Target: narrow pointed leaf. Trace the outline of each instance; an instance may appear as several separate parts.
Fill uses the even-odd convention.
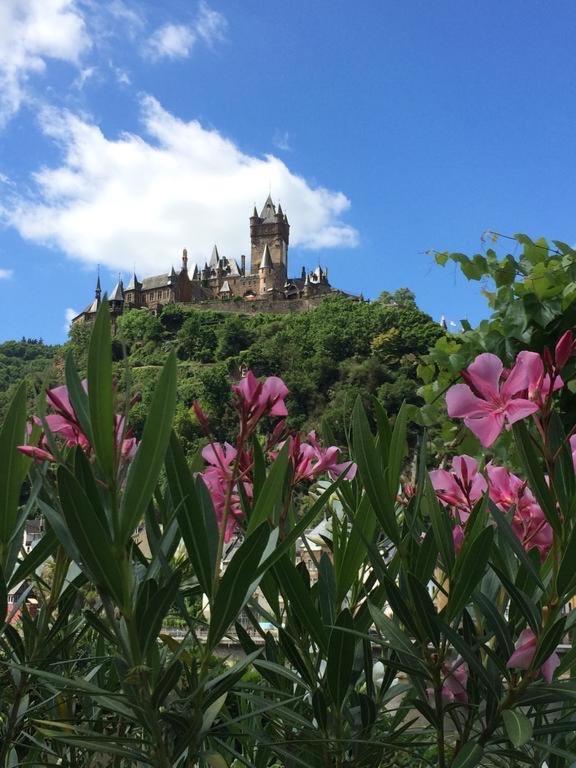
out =
[[[58,469],[58,481],[63,511],[70,533],[81,559],[78,565],[82,568],[87,568],[90,575],[98,586],[106,590],[120,606],[124,604],[124,593],[122,575],[109,534],[98,517],[91,502],[72,474],[64,466]],[[72,550],[69,554],[73,558],[76,552]],[[63,547],[67,547],[67,541],[62,541]]]
[[[176,402],[176,359],[174,353],[170,353],[157,385],[145,425],[142,439],[128,472],[125,490],[120,511],[119,543],[123,544],[127,542],[139,522],[143,517],[153,495],[164,460],[170,437]]]
[[[88,355],[88,397],[93,444],[97,459],[106,480],[110,483],[114,481],[115,463],[115,418],[113,400],[112,375],[111,331],[108,300],[104,298],[97,313],[90,340]]]
[[[338,708],[342,706],[351,683],[351,678],[355,654],[356,640],[354,636],[341,630],[354,628],[352,615],[348,609],[344,609],[337,618],[329,639],[326,673],[329,689],[334,702]]]
[[[457,561],[451,581],[451,587],[447,609],[447,615],[450,619],[456,617],[471,599],[474,591],[485,572],[490,554],[493,537],[493,528],[485,528],[470,545],[465,552],[463,551]]]
[[[212,581],[214,574],[210,556],[210,552],[204,517],[204,511],[197,493],[195,483],[187,464],[183,450],[176,435],[172,431],[169,447],[166,454],[166,469],[171,497],[175,508],[182,537],[195,574],[204,592],[210,598],[212,594]]]
[[[353,458],[357,464],[359,473],[376,515],[385,532],[394,543],[399,543],[400,535],[394,504],[396,498],[391,494],[386,477],[386,468],[383,464],[381,455],[376,446],[361,400],[359,398],[354,407],[352,420],[353,428],[352,442],[353,448]]]
[[[255,577],[259,563],[265,551],[270,535],[269,526],[265,523],[255,530],[253,534],[247,537],[232,557],[223,575],[213,602],[207,642],[209,649],[216,646],[255,590],[261,577]]]
[[[286,442],[272,465],[259,493],[249,518],[247,531],[250,533],[267,520],[275,527],[278,523],[276,512],[282,504],[284,486],[289,466],[289,441]]]
[[[21,453],[17,450],[17,446],[23,444],[25,439],[26,409],[26,387],[24,381],[18,388],[11,402],[6,416],[0,430],[0,469],[1,473],[0,488],[0,560],[4,560],[4,549],[10,540],[17,519],[21,487],[30,461]]]

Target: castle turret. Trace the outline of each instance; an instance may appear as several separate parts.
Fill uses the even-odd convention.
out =
[[[279,205],[278,212],[269,194],[259,217],[255,209],[250,221],[251,249],[251,265],[252,273],[258,272],[265,245],[268,246],[272,263],[277,272],[280,286],[286,281],[288,270],[289,222]]]
[[[187,249],[185,248],[183,249],[182,258],[182,271],[187,271],[188,267],[188,258]]]
[[[273,287],[273,278],[274,266],[272,262],[270,251],[268,244],[266,243],[260,260],[259,269],[259,294],[265,294],[267,290]]]

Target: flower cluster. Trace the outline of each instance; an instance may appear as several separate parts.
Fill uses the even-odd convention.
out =
[[[89,439],[84,432],[70,399],[67,387],[63,385],[46,391],[46,401],[50,411],[43,419],[34,416],[28,430],[28,438],[34,433],[34,426],[40,427],[41,431],[35,445],[26,444],[19,446],[19,450],[24,454],[38,461],[55,461],[47,434],[44,429],[45,426],[52,437],[61,441],[64,446],[71,448],[79,446],[89,457],[92,452],[92,447]],[[114,424],[114,432],[116,445],[119,457],[122,462],[130,461],[135,455],[138,445],[137,439],[131,435],[126,426],[124,417],[116,414]],[[81,384],[87,393],[87,383],[85,379]]]
[[[512,528],[526,550],[537,549],[544,560],[552,545],[552,530],[533,494],[527,486],[526,482],[505,468],[490,463],[485,467],[486,477],[478,469],[478,462],[470,456],[463,455],[454,457],[451,471],[442,469],[430,471],[432,485],[440,501],[450,511],[455,522],[453,533],[455,548],[459,550],[463,540],[466,523],[475,505],[487,491],[491,500],[502,512],[507,513],[513,510]]]
[[[340,462],[340,449],[334,446],[323,448],[313,430],[303,440],[299,434],[285,434],[285,418],[288,414],[285,399],[288,394],[288,388],[280,378],[272,376],[260,381],[249,370],[238,384],[231,386],[234,394],[233,404],[240,420],[236,447],[226,443],[210,442],[201,453],[207,465],[201,476],[210,494],[219,525],[224,531],[224,540],[229,541],[237,530],[244,516],[244,507],[253,499],[253,453],[249,440],[264,417],[279,418],[267,444],[267,455],[273,461],[287,442],[292,471],[292,486],[304,481],[312,482],[324,474],[334,479],[343,474],[350,480],[355,476],[356,466],[351,462]],[[196,402],[193,407],[199,422],[209,434],[208,420]]]
[[[448,414],[452,417],[461,418],[485,448],[491,447],[505,427],[532,416],[542,441],[542,453],[551,477],[553,472],[554,457],[548,448],[547,435],[553,393],[563,388],[562,370],[576,351],[576,340],[569,330],[559,340],[553,353],[546,348],[542,355],[528,351],[519,352],[512,368],[506,370],[497,356],[487,353],[480,354],[462,374],[463,383],[452,386],[446,396]],[[512,515],[511,526],[526,551],[537,550],[543,562],[554,545],[554,532],[537,500],[525,481],[503,466],[498,466],[490,461],[481,472],[475,458],[463,455],[454,457],[451,469],[440,469],[430,472],[431,483],[439,499],[449,512],[454,522],[453,535],[455,549],[459,552],[464,539],[467,522],[475,506],[486,493],[498,510]],[[529,670],[550,682],[560,662],[558,654],[554,651],[538,669],[532,669],[538,645],[538,636],[532,628],[525,628],[520,634],[507,664],[508,669]],[[466,704],[466,675],[461,670],[459,676],[447,677],[442,689],[443,699]],[[569,439],[574,467],[576,472],[576,434]]]
[[[446,397],[448,413],[451,417],[462,418],[467,427],[476,435],[484,447],[490,447],[500,434],[503,428],[540,411],[545,412],[549,404],[551,394],[565,386],[560,373],[575,351],[575,341],[571,331],[567,331],[557,343],[554,356],[546,349],[543,356],[526,350],[519,353],[512,369],[505,369],[501,361],[496,355],[489,353],[480,354],[462,375],[465,383],[452,386],[448,391]]]

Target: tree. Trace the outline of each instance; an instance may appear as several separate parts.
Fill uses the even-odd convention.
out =
[[[162,325],[157,317],[147,310],[143,309],[132,309],[123,313],[117,320],[117,336],[129,343],[133,343],[149,341],[158,341],[162,335]]]

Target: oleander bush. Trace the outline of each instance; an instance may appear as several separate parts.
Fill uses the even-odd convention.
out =
[[[453,455],[451,463],[428,472],[425,435],[415,462],[407,452],[408,408],[403,406],[391,421],[376,400],[370,420],[359,397],[353,411],[345,451],[331,444],[330,433],[301,435],[287,429],[287,386],[278,376],[260,380],[249,371],[232,385],[231,401],[237,424],[233,444],[217,440],[218,428],[196,403],[194,415],[204,434],[203,450],[190,463],[173,429],[177,397],[176,358],[170,355],[157,382],[139,441],[127,427],[135,398],[128,369],[121,392],[113,382],[110,320],[102,307],[94,325],[87,358],[87,381],[81,381],[71,355],[66,360],[66,385],[49,390],[29,415],[24,384],[15,394],[0,433],[0,766],[107,766],[305,768],[380,766],[543,766],[568,768],[576,759],[576,686],[571,601],[576,590],[576,480],[573,457],[574,439],[557,410],[575,350],[571,332],[564,333],[550,349],[518,352],[510,369],[489,351],[476,356],[447,393],[447,408],[484,446],[481,456]],[[43,519],[43,537],[28,553],[22,547],[23,531],[30,518]],[[513,442],[514,464],[506,464],[497,449],[500,441]]]

